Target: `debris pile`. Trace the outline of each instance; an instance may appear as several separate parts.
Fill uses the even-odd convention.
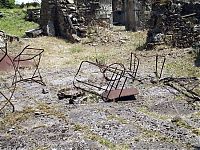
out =
[[[164,43],[173,47],[184,48],[191,47],[192,45],[200,40],[200,36],[199,23],[200,23],[199,16],[200,5],[190,4],[191,5],[182,4],[178,3],[178,4],[174,3],[171,4],[167,4],[163,6],[160,4],[155,5],[152,9],[153,9],[151,17],[151,22],[150,29],[148,33],[147,42],[147,47],[150,48],[154,45],[157,44],[162,44]],[[198,8],[194,9],[194,10],[187,13],[187,9],[190,5],[192,6],[193,5]]]
[[[99,26],[93,25],[95,26],[88,27],[88,29],[87,38],[83,40],[84,45],[85,44],[94,45],[92,46],[101,45],[109,45],[113,44],[114,45],[119,46],[125,43],[130,40],[130,36],[127,35],[122,33],[123,32],[114,31],[110,30],[110,29]]]

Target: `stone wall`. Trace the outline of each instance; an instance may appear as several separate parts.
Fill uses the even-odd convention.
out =
[[[80,15],[85,18],[85,24],[87,25],[93,21],[93,20],[100,21],[105,20],[107,23],[112,24],[112,0],[76,0],[75,2]]]
[[[83,37],[86,35],[86,31],[87,25],[88,25],[94,20],[98,21],[100,20],[104,20],[109,24],[113,23],[112,22],[112,0],[74,0],[76,1],[70,0],[43,0],[41,6],[41,16],[40,25],[44,32],[44,34],[52,36],[60,36],[69,39],[69,40],[74,41],[76,36],[76,41],[79,37]]]
[[[152,7],[151,19],[149,21],[149,29],[147,39],[147,47],[152,49],[155,45],[159,44],[163,44],[163,43],[173,47],[183,48],[187,48],[192,46],[198,42],[200,41],[200,17],[199,19],[200,13],[200,5],[199,3],[178,2],[164,5],[157,4]]]

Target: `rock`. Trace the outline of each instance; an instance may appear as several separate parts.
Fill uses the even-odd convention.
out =
[[[7,131],[10,132],[11,132],[15,130],[14,126],[13,128],[11,128]]]
[[[67,88],[59,90],[57,95],[59,100],[66,99],[64,98],[68,99],[67,98],[73,99],[77,99],[75,98],[83,96],[86,94],[80,90],[70,89],[71,88]]]
[[[125,43],[127,42],[124,40],[120,40],[120,42],[124,44]]]
[[[72,35],[72,40],[74,43],[81,42],[81,38],[76,35],[77,34],[72,34],[71,37]]]
[[[30,30],[29,30],[25,32],[27,37],[34,38],[40,36],[43,32],[43,30],[41,29],[32,29]]]
[[[50,93],[44,89],[42,89],[42,94],[45,94]]]

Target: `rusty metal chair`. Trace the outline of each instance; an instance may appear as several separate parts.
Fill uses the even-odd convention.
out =
[[[132,87],[130,88],[126,88],[125,85],[126,84],[128,79],[132,79],[133,83],[136,76],[139,65],[139,60],[136,56],[134,57],[133,58],[133,54],[131,54],[130,68],[126,69],[124,65],[120,63],[114,63],[108,66],[88,61],[82,61],[76,74],[74,78],[74,79],[73,83],[75,87],[84,91],[95,94],[99,96],[101,96],[104,101],[117,101],[124,98],[124,97],[128,97],[136,95],[139,93],[138,90]],[[97,67],[99,71],[95,74],[97,75],[101,74],[101,75],[105,81],[104,85],[99,85],[101,84],[97,82],[96,77],[94,77],[95,81],[93,82],[92,83],[92,79],[88,79],[83,77],[81,74],[83,74],[82,68],[84,71],[84,64],[88,65],[92,65],[91,66],[86,68],[88,68]],[[92,76],[95,76],[94,72]],[[97,92],[100,91],[102,92]]]
[[[2,54],[3,54],[1,58],[0,59],[0,63],[6,59],[8,59],[12,66],[14,71],[14,75],[11,78],[11,82],[10,80],[11,84],[9,85],[7,85],[8,83],[7,79],[4,83],[4,81],[0,81],[0,112],[2,112],[6,107],[10,105],[11,106],[11,110],[13,113],[15,109],[13,103],[12,104],[11,100],[14,94],[16,88],[16,84],[14,84],[16,75],[16,71],[15,71],[13,62],[11,58],[9,57],[7,47],[7,43],[5,47],[6,48],[0,48],[1,55]]]
[[[25,47],[13,60],[15,66],[16,72],[16,82],[14,83],[23,82],[34,82],[38,83],[42,85],[45,85],[45,83],[44,83],[41,75],[39,69],[39,65],[41,60],[42,54],[44,51],[44,49],[38,49],[29,47],[29,45]],[[29,77],[27,77],[24,75],[22,73],[25,68],[27,68],[28,65],[29,67],[34,66],[35,68],[35,69]]]

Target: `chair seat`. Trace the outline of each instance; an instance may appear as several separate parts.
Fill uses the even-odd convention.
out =
[[[104,97],[106,97],[111,100],[117,99],[123,97],[127,97],[137,95],[139,94],[139,92],[136,88],[132,87],[132,88],[123,89],[122,92],[121,91],[121,89],[119,89],[111,90],[110,92],[108,91],[103,92],[102,95]],[[121,95],[119,94],[121,93]]]

